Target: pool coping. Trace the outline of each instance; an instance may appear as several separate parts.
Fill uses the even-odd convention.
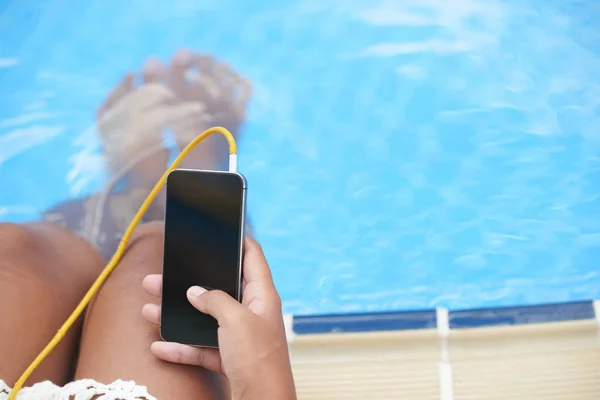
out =
[[[300,315],[286,316],[286,326],[288,333],[294,335],[340,333],[351,333],[408,330],[438,329],[442,328],[451,330],[460,329],[506,326],[559,322],[596,319],[600,326],[600,300],[581,301],[533,305],[467,309],[463,310],[448,310],[444,308],[407,311],[357,313],[342,314]]]

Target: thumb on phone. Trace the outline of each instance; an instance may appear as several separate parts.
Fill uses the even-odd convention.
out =
[[[220,326],[226,325],[230,321],[236,319],[239,313],[243,311],[243,306],[233,298],[223,291],[217,290],[212,290],[208,291],[201,287],[195,286],[188,289],[187,293],[188,301],[197,309],[203,313],[210,315],[216,319]]]

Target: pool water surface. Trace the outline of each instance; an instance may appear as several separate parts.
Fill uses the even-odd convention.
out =
[[[240,170],[249,181],[249,211],[255,232],[269,258],[287,312],[301,314],[399,310],[437,307],[461,308],[532,304],[593,299],[600,296],[600,221],[596,217],[600,204],[600,33],[596,22],[600,14],[600,3],[585,1],[408,0],[404,1],[216,1],[142,2],[54,0],[0,2],[0,222],[38,220],[42,212],[58,203],[100,192],[108,178],[95,112],[126,72],[138,73],[147,58],[157,56],[166,64],[180,48],[213,55],[247,78],[254,89],[240,137]]]

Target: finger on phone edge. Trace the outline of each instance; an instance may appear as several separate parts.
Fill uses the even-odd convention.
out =
[[[142,284],[145,291],[149,294],[156,297],[161,297],[162,293],[162,274],[152,274],[144,277]]]
[[[269,266],[259,243],[251,237],[246,236],[244,246],[243,271],[243,276],[247,283],[255,282],[259,282],[273,284],[273,278]]]
[[[157,304],[150,303],[143,305],[142,311],[142,315],[146,321],[150,323],[155,325],[160,326],[161,312],[161,306]]]
[[[152,353],[157,357],[165,361],[174,363],[198,366],[203,367],[211,371],[221,374],[223,373],[220,355],[218,349],[203,348],[199,348],[172,342],[154,342],[151,346]]]

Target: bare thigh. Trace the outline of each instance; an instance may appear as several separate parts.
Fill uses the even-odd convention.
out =
[[[83,296],[102,267],[103,261],[99,254],[85,241],[51,223],[37,223],[28,225],[0,224],[0,377],[11,386],[19,376],[53,336]],[[81,326],[80,321],[66,336],[60,344],[32,375],[27,383],[50,380],[59,385],[63,385],[70,379]]]
[[[147,323],[140,314],[144,304],[156,300],[146,294],[142,287],[143,276],[152,273],[160,273],[162,268],[163,224],[156,222],[143,225],[137,230],[122,261],[102,288],[88,309],[84,326],[76,375],[76,379],[90,378],[103,383],[109,383],[119,379],[124,380],[134,380],[137,384],[147,386],[149,393],[158,398],[171,399],[200,399],[223,398],[225,391],[224,381],[219,377],[201,368],[167,363],[157,359],[152,355],[149,349],[151,342],[160,340],[157,328]]]

